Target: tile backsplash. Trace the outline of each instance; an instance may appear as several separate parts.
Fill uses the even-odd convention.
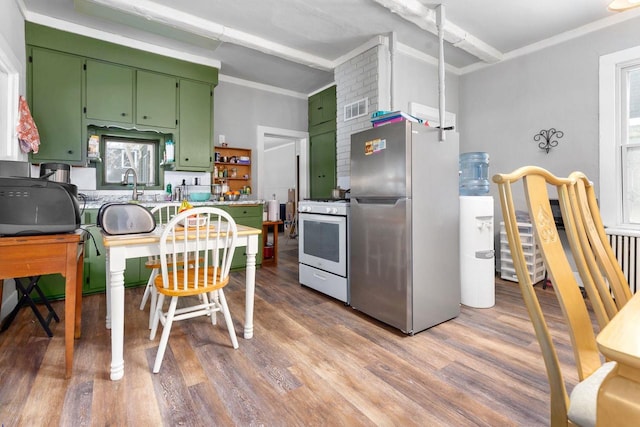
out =
[[[125,195],[131,192],[123,187],[123,190],[97,190],[96,175],[96,168],[72,167],[70,177],[71,183],[77,186],[80,193],[86,194],[91,198],[97,198],[118,195]],[[187,185],[193,184],[194,178],[198,178],[199,183],[203,185],[207,185],[211,184],[211,173],[207,172],[164,171],[164,187],[171,182],[172,188],[182,184],[183,179]],[[39,165],[31,165],[31,177],[38,177],[40,169]],[[152,197],[155,194],[164,196],[165,190],[149,190],[144,193]],[[145,186],[142,186],[143,191]]]

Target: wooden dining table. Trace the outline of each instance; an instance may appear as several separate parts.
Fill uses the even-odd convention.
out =
[[[65,378],[71,378],[72,370],[74,347],[74,339],[79,338],[81,334],[81,317],[84,253],[84,245],[86,233],[83,229],[76,232],[44,235],[0,237],[0,285],[3,279],[30,277],[60,273],[65,279]],[[0,301],[2,298],[2,286],[0,286]]]
[[[608,360],[617,362],[617,367],[603,382],[598,393],[597,406],[597,426],[622,426],[629,425],[640,426],[640,293],[636,293],[629,301],[611,320],[601,331],[597,336],[597,344],[600,351]]]
[[[160,251],[160,236],[165,226],[158,226],[153,232],[149,233],[125,235],[110,235],[103,233],[103,241],[106,251],[107,314],[106,321],[106,327],[111,330],[111,359],[110,376],[111,380],[118,380],[124,377],[124,307],[125,298],[124,275],[127,259],[159,255]],[[246,255],[245,282],[245,310],[244,339],[250,339],[253,335],[253,317],[255,282],[256,256],[259,246],[258,238],[263,230],[237,224],[238,234],[236,248],[244,247]],[[197,240],[193,239],[188,245],[195,245]],[[214,245],[215,238],[209,244]]]

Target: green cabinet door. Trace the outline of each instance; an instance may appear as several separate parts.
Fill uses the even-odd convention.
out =
[[[330,121],[336,121],[336,87],[333,86],[321,92],[309,97],[308,111],[309,121],[309,127]]]
[[[177,93],[177,78],[161,74],[143,71],[137,71],[136,84],[136,123],[143,126],[149,126],[169,128],[175,129],[176,125]]]
[[[31,156],[32,163],[38,163],[48,161],[56,161],[73,164],[80,164],[83,159],[82,120],[82,73],[84,60],[80,57],[32,47],[29,66],[31,71],[30,98],[30,109],[39,132],[40,142],[39,152]]]
[[[177,170],[194,171],[210,171],[212,167],[213,111],[213,101],[212,88],[209,84],[187,80],[181,80],[179,84],[179,138],[177,142],[176,159],[176,166]]]
[[[310,151],[309,155],[310,169],[310,192],[311,198],[330,198],[332,194],[332,190],[336,184],[336,131],[330,131],[323,133],[310,136]]]
[[[263,207],[262,205],[250,206],[222,206],[222,209],[228,212],[233,217],[237,224],[248,226],[259,229],[262,229],[262,221]],[[246,247],[238,247],[235,251],[231,267],[233,270],[244,269],[246,266]],[[259,236],[259,245],[258,252],[256,256],[256,265],[261,265],[262,261],[263,244],[261,236]]]
[[[134,70],[128,67],[92,60],[87,60],[86,89],[86,119],[91,119],[123,123],[133,124],[134,91]]]

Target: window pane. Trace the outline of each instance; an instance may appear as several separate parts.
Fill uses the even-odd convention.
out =
[[[636,69],[629,72],[629,104],[628,127],[628,144],[640,143],[640,69]]]
[[[622,194],[624,218],[624,222],[628,224],[640,224],[640,145],[640,100],[640,67],[634,66],[622,70],[622,79],[621,140],[623,159],[622,165],[624,169]]]
[[[625,149],[625,157],[626,175],[624,192],[625,196],[625,209],[627,213],[627,222],[640,224],[640,147],[636,146]]]
[[[155,176],[156,158],[156,147],[159,146],[159,141],[147,140],[105,139],[105,182],[109,184],[122,184],[126,170],[132,168],[136,171],[138,184],[149,186],[157,185]]]

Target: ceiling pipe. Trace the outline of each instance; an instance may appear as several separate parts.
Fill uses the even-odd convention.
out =
[[[389,105],[391,110],[396,110],[395,101],[395,69],[396,43],[397,42],[395,33],[391,32],[388,36],[389,43],[390,61],[390,101]]]
[[[503,54],[496,49],[465,31],[456,25],[449,21],[443,20],[443,36],[446,41],[487,63],[497,63],[503,59]],[[388,9],[402,18],[435,35],[438,35],[439,29],[437,21],[437,14],[435,10],[427,7],[417,0],[373,0],[377,3]]]
[[[444,34],[445,12],[445,6],[441,4],[436,8],[437,16],[438,33],[439,41],[439,59],[438,63],[439,89],[439,138],[440,142],[444,142],[446,138],[445,131],[445,79],[444,56]]]

